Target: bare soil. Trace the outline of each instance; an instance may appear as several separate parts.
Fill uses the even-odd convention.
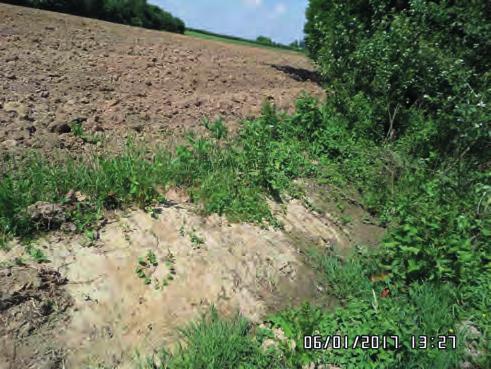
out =
[[[340,225],[336,214],[309,210],[299,200],[293,200],[282,206],[271,204],[277,217],[284,226],[283,231],[246,224],[233,224],[216,215],[205,217],[197,215],[195,206],[185,202],[185,196],[176,192],[175,201],[156,210],[157,218],[140,210],[130,210],[113,214],[94,240],[90,241],[82,235],[68,236],[62,233],[52,233],[34,243],[50,260],[48,266],[66,279],[66,283],[57,285],[58,296],[70,296],[73,306],[63,314],[62,323],[48,336],[41,336],[43,344],[58,355],[48,368],[58,368],[58,364],[68,368],[133,368],[135,353],[150,354],[163,346],[172,347],[178,340],[177,329],[205,312],[213,305],[226,315],[238,311],[258,324],[270,312],[307,301],[329,306],[335,303],[329,296],[320,276],[313,270],[304,253],[310,247],[329,250],[334,248],[343,254],[353,247],[353,238],[364,243],[382,235],[382,229],[361,222],[355,230]],[[35,332],[27,333],[27,350],[13,354],[12,347],[25,329],[21,328],[24,321],[29,322],[31,316],[17,315],[17,326],[2,332],[4,345],[0,349],[0,362],[20,364],[27,360],[33,363],[29,368],[44,368],[45,349],[38,350],[38,336]],[[9,252],[0,253],[0,262],[7,266],[20,257],[27,261],[23,246],[13,242]],[[33,291],[25,301],[51,302],[49,295],[43,295],[45,289],[38,283],[30,287]],[[8,297],[18,291],[12,285],[23,285],[25,278],[19,278],[14,274],[1,292]],[[11,314],[0,308],[0,321],[9,321]],[[147,281],[136,273],[143,260],[145,264],[142,269]],[[152,265],[147,258],[149,252],[155,254],[156,264]]]
[[[323,96],[323,89],[317,84],[313,67],[306,57],[298,53],[257,48],[206,40],[164,32],[153,31],[73,16],[0,4],[0,151],[21,151],[27,148],[40,149],[48,153],[54,148],[65,148],[78,151],[89,150],[92,145],[74,136],[67,124],[79,118],[87,132],[104,132],[109,140],[104,146],[124,141],[129,134],[136,134],[153,143],[177,139],[182,134],[190,130],[199,130],[203,117],[215,118],[220,115],[233,129],[241,119],[257,115],[264,100],[273,101],[280,109],[291,110],[296,97],[303,91],[316,96]]]
[[[29,368],[58,369],[62,367],[65,354],[63,346],[58,344],[55,338],[59,330],[66,326],[65,320],[69,317],[64,314],[72,301],[69,295],[63,288],[67,280],[54,270],[45,268],[21,266],[0,267],[0,369]]]

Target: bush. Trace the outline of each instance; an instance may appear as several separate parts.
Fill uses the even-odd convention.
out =
[[[387,0],[327,1],[311,0],[307,13],[308,21],[305,27],[308,50],[331,85],[334,94],[331,100],[337,110],[349,118],[349,127],[356,128],[361,125],[379,140],[402,137],[406,132],[413,130],[419,121],[417,115],[422,113],[426,120],[427,131],[432,134],[427,139],[432,151],[442,155],[468,155],[481,162],[490,161],[490,132],[486,127],[490,114],[490,107],[484,103],[490,98],[489,76],[490,60],[480,57],[491,53],[491,24],[489,20],[489,2],[482,0],[465,1]],[[371,123],[366,128],[365,117],[368,113]],[[362,115],[358,109],[361,105],[366,106]]]
[[[489,2],[479,0],[471,1],[382,0],[330,1],[310,0],[305,28],[307,48],[332,89],[325,108],[324,128],[318,131],[319,138],[314,144],[318,153],[325,156],[324,163],[333,163],[345,181],[354,183],[363,196],[364,204],[389,227],[382,247],[368,259],[372,262],[364,267],[384,275],[395,297],[384,301],[384,322],[362,308],[368,304],[366,294],[357,287],[366,286],[366,280],[345,285],[341,278],[334,279],[333,292],[351,291],[348,304],[325,320],[329,323],[320,331],[329,332],[338,327],[351,334],[367,321],[375,321],[381,328],[389,316],[401,320],[392,326],[412,321],[402,317],[417,317],[428,326],[429,331],[446,326],[445,317],[456,322],[471,318],[482,333],[487,335],[489,322],[484,306],[491,277],[491,224],[490,220],[491,188],[489,167],[491,142],[488,124],[491,111],[488,103],[491,90],[489,83],[490,60],[481,57],[490,53],[491,25],[489,21]],[[403,368],[456,367],[460,363],[450,354],[406,356],[355,353],[342,354],[336,363],[365,367],[376,358],[378,367]],[[353,276],[360,267],[348,263],[344,272],[340,271],[338,262],[329,261],[326,271],[328,275]],[[489,367],[488,341],[480,342],[481,354],[474,367]],[[446,288],[456,291],[450,300],[443,295],[433,300],[428,291]],[[378,327],[363,327],[370,332]],[[348,316],[363,317],[353,321]],[[455,297],[463,293],[467,298]]]
[[[270,38],[263,36],[258,36],[256,40],[256,42],[260,43],[264,45],[268,45],[272,46],[274,44],[272,40]]]
[[[348,2],[335,0],[325,1],[311,0],[307,13],[308,21],[305,27],[307,46],[325,78],[330,82],[333,93],[327,102],[331,122],[335,122],[324,139],[321,152],[343,165],[341,172],[357,185],[369,209],[379,214],[391,226],[380,255],[381,265],[395,276],[409,282],[419,280],[452,280],[458,283],[475,279],[478,274],[490,270],[489,242],[489,194],[490,131],[487,127],[491,111],[485,103],[490,96],[489,75],[490,61],[478,57],[490,52],[491,24],[486,21],[489,8],[487,1],[361,0]]]

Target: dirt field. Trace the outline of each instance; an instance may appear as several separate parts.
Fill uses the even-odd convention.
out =
[[[264,99],[272,100],[282,109],[291,109],[295,99],[303,90],[319,97],[323,94],[309,61],[305,56],[297,53],[234,45],[163,32],[152,31],[72,16],[0,4],[0,150],[14,151],[26,148],[41,149],[48,152],[53,148],[67,148],[73,150],[88,150],[81,139],[74,136],[67,123],[79,118],[87,132],[104,132],[111,142],[122,140],[131,133],[146,137],[153,143],[178,137],[184,131],[200,127],[202,118],[222,116],[232,127],[241,119],[258,114]]]

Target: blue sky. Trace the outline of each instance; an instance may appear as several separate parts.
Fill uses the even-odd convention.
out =
[[[149,0],[149,2],[159,6],[184,20],[189,27],[203,29],[214,32],[255,39],[259,34],[272,38],[275,42],[288,43],[303,37],[303,26],[305,22],[305,10],[307,6],[308,0]]]

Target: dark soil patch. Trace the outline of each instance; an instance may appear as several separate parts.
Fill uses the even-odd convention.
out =
[[[62,287],[67,282],[60,274],[52,270],[20,266],[0,269],[0,369],[30,368],[55,369],[63,367],[64,350],[54,341],[62,322],[64,313],[71,304],[71,300]]]

